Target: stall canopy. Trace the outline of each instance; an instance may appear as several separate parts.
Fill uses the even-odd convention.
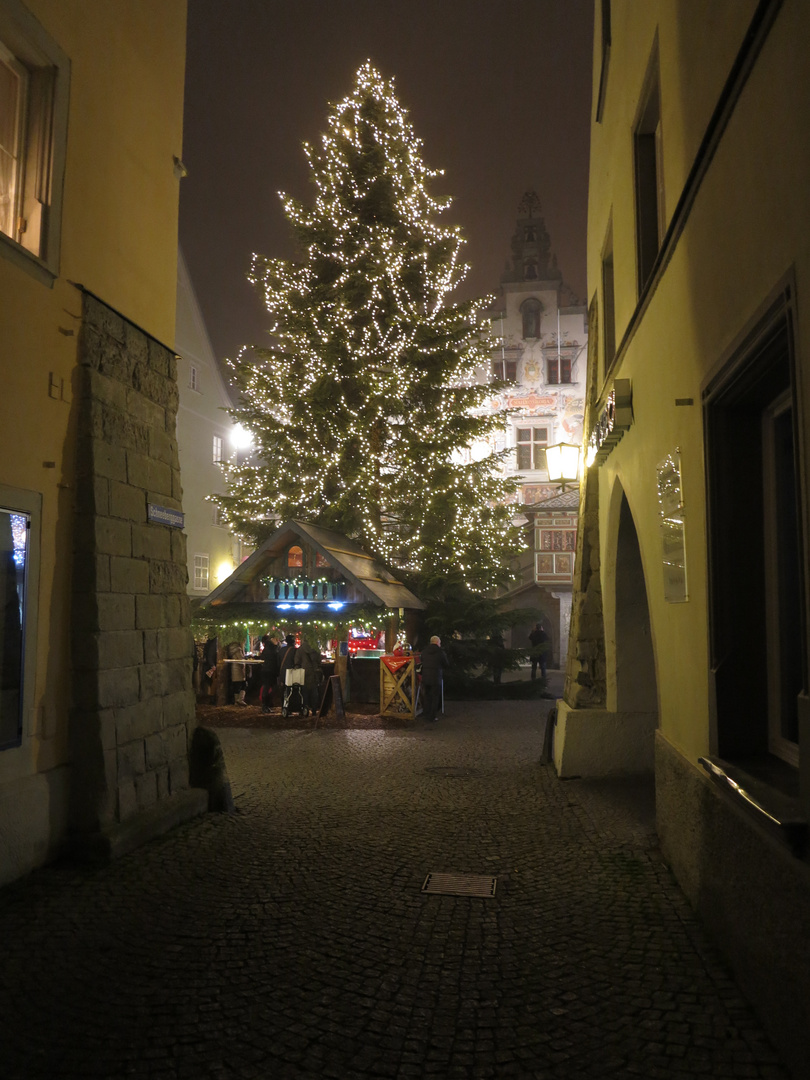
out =
[[[303,622],[320,616],[337,621],[350,616],[353,610],[368,606],[384,609],[423,609],[425,605],[382,564],[364,550],[359,543],[339,533],[290,519],[282,525],[224,581],[203,600],[197,614],[209,613],[217,619],[252,620],[299,619]]]

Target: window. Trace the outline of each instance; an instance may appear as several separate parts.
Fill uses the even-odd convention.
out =
[[[524,280],[538,280],[538,264],[537,260],[533,258],[529,258],[524,261]]]
[[[504,358],[492,361],[492,374],[495,379],[513,382],[517,380],[517,359],[512,359]]]
[[[517,427],[516,433],[517,469],[526,471],[545,469],[545,448],[548,443],[548,427]]]
[[[193,587],[195,591],[209,592],[209,554],[194,554],[194,576]]]
[[[0,750],[20,744],[22,736],[22,716],[24,636],[26,598],[25,589],[30,521],[29,515],[0,507],[0,635]]]
[[[540,324],[541,306],[540,301],[534,298],[529,298],[521,306],[521,310],[523,329],[523,339],[536,339],[540,337]]]
[[[193,364],[189,364],[189,388],[194,391],[200,392],[199,369]]]
[[[221,436],[215,435],[213,437],[213,462],[217,464],[221,464],[223,459],[223,440]]]
[[[663,163],[662,158],[661,117],[657,45],[648,70],[642,97],[642,103],[634,131],[634,146],[638,289],[640,295],[650,278],[664,233]]]
[[[611,0],[601,0],[600,8],[601,12],[601,60],[599,86],[596,111],[596,123],[601,122],[603,113],[606,93],[612,37],[611,22]]]
[[[212,525],[219,527],[225,527],[222,510],[220,506],[216,504],[212,504]]]
[[[69,59],[19,0],[1,0],[0,5],[0,254],[23,267],[50,285],[58,271],[61,208],[68,108]]]
[[[555,384],[570,383],[571,379],[572,367],[570,355],[555,354],[547,356],[547,384]]]
[[[299,546],[293,546],[288,550],[287,563],[288,568],[303,568],[304,563],[303,558],[303,549]]]
[[[616,346],[615,337],[614,263],[613,258],[613,229],[611,216],[602,255],[602,275],[604,338],[604,364],[603,375],[607,373],[615,357]]]
[[[24,731],[24,718],[30,709],[34,686],[37,596],[38,528],[41,500],[39,495],[0,486],[0,751],[21,745]]]
[[[716,713],[717,754],[752,771],[777,758],[794,767],[799,761],[798,726],[800,702],[806,700],[807,674],[802,644],[806,633],[803,572],[802,491],[794,432],[796,406],[791,322],[783,308],[775,308],[704,392],[704,421],[706,434],[710,584],[711,661]]]

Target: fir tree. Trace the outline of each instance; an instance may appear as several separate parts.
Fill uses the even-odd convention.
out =
[[[427,188],[439,173],[425,166],[420,142],[388,82],[368,62],[359,69],[352,93],[332,108],[319,149],[304,145],[316,191],[312,207],[281,195],[301,256],[295,263],[255,256],[249,279],[260,291],[270,316],[272,347],[243,352],[231,365],[240,400],[234,415],[254,437],[251,461],[227,467],[229,494],[219,499],[227,522],[240,534],[259,542],[279,519],[296,518],[342,531],[361,540],[375,553],[410,570],[435,572],[456,567],[473,588],[485,588],[504,577],[508,558],[518,548],[504,499],[511,489],[500,473],[499,454],[473,461],[470,452],[503,421],[484,407],[494,388],[478,381],[480,371],[489,367],[490,348],[480,322],[485,300],[450,304],[446,298],[467,273],[459,255],[464,242],[458,228],[445,226],[440,219],[450,202],[433,198]]]

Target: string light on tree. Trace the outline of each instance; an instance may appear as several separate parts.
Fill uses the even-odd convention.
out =
[[[382,558],[417,572],[464,568],[469,585],[483,590],[501,579],[518,543],[504,499],[513,489],[501,474],[501,455],[459,455],[458,451],[485,443],[503,421],[484,407],[492,389],[478,377],[489,365],[490,346],[481,328],[486,299],[452,304],[447,297],[465,277],[460,230],[441,221],[451,200],[434,198],[427,189],[440,174],[424,164],[421,145],[389,82],[368,61],[358,70],[352,92],[332,107],[319,146],[304,145],[316,195],[310,207],[282,193],[281,198],[301,254],[292,262],[254,256],[249,279],[260,292],[270,317],[271,347],[244,351],[230,365],[240,400],[233,416],[253,437],[251,458],[226,465],[228,495],[215,497],[229,527],[256,543],[272,532],[275,521],[296,518],[354,535]]]

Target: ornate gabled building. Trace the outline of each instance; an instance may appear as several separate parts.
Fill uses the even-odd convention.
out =
[[[544,501],[560,496],[558,485],[549,482],[545,456],[545,447],[561,442],[582,443],[587,351],[587,312],[563,281],[535,191],[529,191],[521,198],[512,243],[512,257],[502,277],[500,304],[490,313],[496,342],[490,375],[504,384],[491,401],[491,408],[505,412],[505,426],[497,450],[508,449],[504,471],[519,482],[515,512],[528,521],[528,548],[519,562],[516,580],[507,593],[518,607],[537,607],[552,641],[554,665],[565,662],[570,612],[576,530],[576,507],[566,507],[564,527],[550,524],[540,530],[533,522],[550,517],[543,509]],[[512,631],[512,647],[524,647],[529,626]]]

